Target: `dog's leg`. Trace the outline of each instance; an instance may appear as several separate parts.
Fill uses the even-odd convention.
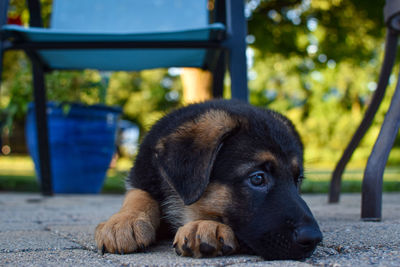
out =
[[[212,257],[220,255],[228,255],[233,253],[237,250],[238,246],[233,230],[228,226],[222,223],[210,220],[197,220],[188,223],[178,229],[177,233],[176,233],[173,245],[177,254],[180,255],[198,258],[203,257]]]
[[[108,221],[100,223],[95,230],[95,237],[98,249],[102,252],[121,253],[129,253],[145,247],[149,245],[155,240],[156,232],[160,222],[159,207],[158,202],[153,199],[147,192],[139,189],[133,189],[127,192],[124,202],[119,212],[110,217]]]

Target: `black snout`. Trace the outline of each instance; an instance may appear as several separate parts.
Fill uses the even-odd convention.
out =
[[[311,256],[317,246],[322,240],[322,234],[316,221],[311,211],[302,198],[298,195],[297,190],[293,185],[287,188],[287,184],[282,183],[280,187],[278,186],[269,192],[265,199],[259,198],[251,203],[262,203],[253,212],[251,220],[246,220],[238,227],[234,229],[240,243],[240,247],[245,247],[247,252],[248,250],[263,257],[264,259],[269,260],[303,259]]]
[[[304,226],[305,227],[300,227],[294,230],[294,241],[302,248],[306,251],[310,251],[314,249],[317,244],[322,241],[322,234],[318,228],[314,227]]]

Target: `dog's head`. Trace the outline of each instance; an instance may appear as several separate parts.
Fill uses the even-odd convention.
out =
[[[308,207],[299,194],[299,188],[303,175],[303,148],[299,137],[291,122],[278,113],[258,109],[246,106],[230,110],[211,109],[200,114],[194,119],[179,126],[177,130],[160,141],[157,146],[157,160],[162,174],[179,195],[190,210],[200,218],[212,218],[228,224],[234,231],[242,248],[268,259],[300,259],[310,256],[322,238],[318,225]]]

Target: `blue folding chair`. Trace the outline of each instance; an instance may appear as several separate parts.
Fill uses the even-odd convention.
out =
[[[103,70],[138,70],[165,67],[197,67],[210,70],[213,74],[213,94],[216,98],[222,96],[224,78],[227,65],[230,71],[232,98],[247,100],[247,74],[245,50],[246,25],[243,0],[149,0],[144,1],[132,0],[53,0],[51,23],[50,28],[43,28],[39,0],[27,0],[30,16],[30,28],[12,25],[6,25],[8,4],[8,0],[0,0],[0,78],[4,51],[14,49],[24,50],[32,62],[34,90],[34,98],[36,109],[36,120],[38,132],[41,184],[42,194],[52,195],[51,171],[48,138],[46,110],[46,92],[44,84],[44,73],[55,69],[72,70],[89,68]]]

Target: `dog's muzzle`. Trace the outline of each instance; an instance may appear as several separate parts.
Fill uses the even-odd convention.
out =
[[[236,230],[241,247],[245,248],[246,252],[250,252],[261,256],[267,260],[303,259],[311,256],[316,248],[317,244],[322,241],[322,234],[316,221],[310,210],[304,201],[297,195],[292,195],[292,197],[286,197],[285,200],[275,201],[266,201],[266,203],[273,203],[269,207],[265,203],[262,209],[258,210],[257,215],[253,217],[251,221],[246,224],[246,226]]]
[[[284,229],[280,231],[269,232],[265,233],[256,240],[253,240],[249,242],[244,242],[239,240],[242,251],[246,253],[256,254],[261,256],[266,260],[286,260],[290,259],[295,260],[303,259],[311,256],[315,249],[318,243],[322,242],[322,234],[317,225],[313,226],[302,226],[292,230]]]
[[[293,237],[294,241],[297,245],[302,250],[306,252],[313,252],[317,244],[321,242],[322,240],[322,234],[318,228],[306,226],[307,227],[301,227],[294,230]]]

